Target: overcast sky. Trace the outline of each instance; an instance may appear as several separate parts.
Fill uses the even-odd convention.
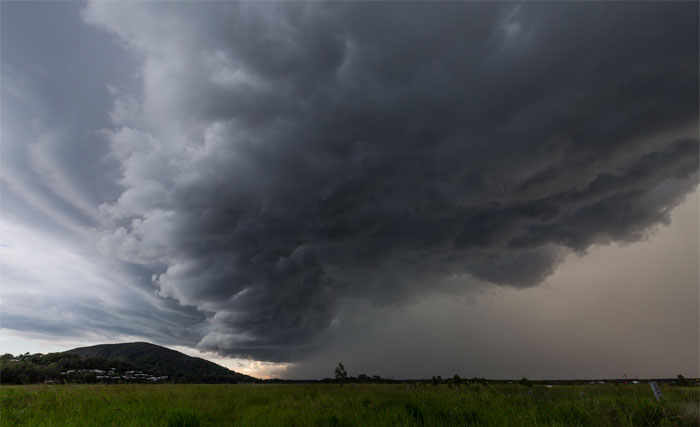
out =
[[[698,170],[698,4],[693,2],[371,3],[2,2],[1,21],[1,110],[2,162],[0,236],[0,352],[53,351],[106,342],[149,341],[210,359],[247,374],[293,378],[323,378],[342,360],[350,373],[400,378],[459,375],[499,378],[553,378],[699,375],[700,337]]]

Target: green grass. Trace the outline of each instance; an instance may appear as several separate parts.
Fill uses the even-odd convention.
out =
[[[0,386],[0,425],[5,426],[208,426],[225,425],[248,426],[447,426],[470,425],[513,426],[611,426],[662,426],[667,425],[698,426],[698,387],[661,387],[666,397],[662,402],[655,401],[648,384],[535,387],[529,388],[518,385],[470,385],[457,388],[405,385],[339,385],[323,384],[301,385],[191,385],[70,385]]]

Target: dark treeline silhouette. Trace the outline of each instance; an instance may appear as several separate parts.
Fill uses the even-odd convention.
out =
[[[500,384],[509,384],[527,387],[550,385],[582,385],[593,383],[629,384],[646,382],[652,379],[616,379],[536,380],[520,379],[498,380],[475,377],[463,378],[456,374],[452,377],[443,379],[440,375],[427,379],[403,379],[383,378],[377,375],[360,374],[356,377],[348,376],[344,367],[335,373],[335,377],[320,380],[258,379],[232,371],[208,361],[188,356],[165,348],[144,343],[132,343],[128,345],[98,346],[57,353],[37,354],[24,353],[16,356],[8,353],[0,356],[0,384],[71,383],[167,382],[172,383],[246,383],[254,381],[259,383],[278,384],[318,383],[337,384],[409,384],[425,387],[458,387],[474,385],[486,386]],[[657,378],[652,380],[665,384],[683,386],[699,386],[699,378],[685,378],[682,374],[674,378]],[[106,357],[98,357],[91,354],[99,354]]]

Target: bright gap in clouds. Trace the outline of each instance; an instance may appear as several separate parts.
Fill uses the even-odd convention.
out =
[[[53,351],[66,350],[73,347],[110,342],[123,342],[152,339],[159,336],[164,344],[176,342],[196,344],[203,315],[190,309],[179,307],[172,301],[159,298],[150,284],[140,272],[106,259],[94,250],[94,242],[79,235],[55,234],[23,224],[4,214],[0,226],[0,271],[2,276],[0,326],[3,330],[3,350],[9,352],[26,352],[19,343],[26,344],[28,339],[37,343],[29,347]]]
[[[278,363],[234,358],[222,356],[215,353],[204,351],[200,351],[189,347],[181,346],[170,346],[171,349],[181,352],[190,356],[202,358],[218,364],[234,371],[238,372],[258,378],[266,379],[277,378],[289,378],[288,371],[294,365],[290,363]]]
[[[19,334],[15,331],[0,328],[0,354],[9,353],[16,355],[26,353],[43,353],[60,352],[75,348],[103,344],[109,341],[109,343],[142,341],[144,337],[122,337],[116,341],[111,337],[93,337],[89,340],[76,340],[72,338],[58,339],[39,334],[35,335],[29,334]],[[287,372],[292,364],[276,363],[223,357],[211,352],[201,352],[191,347],[172,345],[166,347],[193,357],[198,357],[215,363],[237,372],[263,379],[288,377]]]

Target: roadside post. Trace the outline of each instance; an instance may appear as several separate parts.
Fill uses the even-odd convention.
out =
[[[664,398],[663,393],[662,393],[658,384],[656,381],[650,381],[649,383],[655,397],[657,401],[658,401]]]

